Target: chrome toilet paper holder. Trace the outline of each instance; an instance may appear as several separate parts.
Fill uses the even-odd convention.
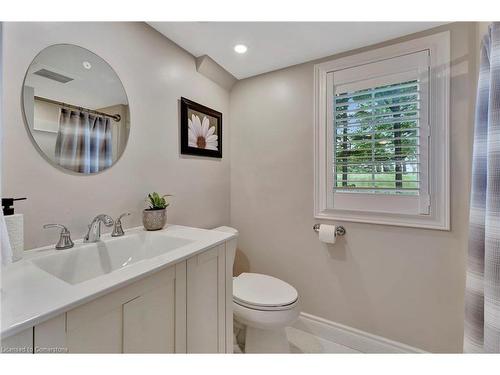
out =
[[[346,232],[345,228],[342,226],[336,226],[336,236],[344,236]],[[313,229],[316,233],[319,233],[320,225],[322,224],[314,224]]]

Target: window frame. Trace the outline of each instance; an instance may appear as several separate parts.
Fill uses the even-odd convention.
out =
[[[314,66],[314,218],[321,219],[358,222],[446,230],[450,230],[450,211],[449,108],[450,72],[450,35],[448,31],[436,34],[321,63]],[[428,198],[422,203],[429,206],[429,213],[404,213],[405,204],[401,204],[401,212],[390,212],[368,206],[339,209],[335,207],[333,187],[333,137],[333,103],[330,103],[332,96],[331,92],[333,72],[400,57],[428,50],[429,55],[428,108],[429,127],[428,158]],[[378,201],[387,201],[387,205],[398,205],[398,196],[390,195],[376,194]],[[370,194],[354,193],[362,200]]]

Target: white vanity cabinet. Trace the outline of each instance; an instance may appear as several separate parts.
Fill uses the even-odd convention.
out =
[[[66,348],[68,353],[166,353],[185,352],[186,344],[185,336],[186,332],[185,320],[186,312],[186,262],[184,261],[159,272],[89,302],[34,327],[34,342],[35,352],[45,352],[51,348]]]
[[[201,252],[122,287],[104,294],[5,340],[4,343],[16,346],[21,338],[25,344],[31,342],[35,353],[53,352],[86,353],[222,353],[232,351],[232,252],[236,242],[231,240]]]

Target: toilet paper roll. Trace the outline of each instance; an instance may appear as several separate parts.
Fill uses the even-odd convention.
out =
[[[319,240],[322,242],[329,244],[334,244],[336,241],[336,227],[335,225],[331,225],[321,224],[319,230]]]
[[[24,247],[23,214],[15,214],[13,215],[9,215],[4,217],[7,229],[7,231],[12,250],[12,260],[15,261],[22,259],[23,255]]]

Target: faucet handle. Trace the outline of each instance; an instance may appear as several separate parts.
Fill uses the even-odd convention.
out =
[[[122,213],[115,221],[113,231],[111,235],[113,237],[117,237],[125,235],[122,227],[121,219],[126,216],[128,216],[131,214],[129,213]]]
[[[74,245],[73,241],[71,239],[70,232],[64,225],[58,224],[46,224],[42,226],[44,229],[53,228],[60,228],[61,230],[60,237],[58,242],[55,247],[58,250],[68,249],[73,247]]]
[[[120,222],[122,218],[126,216],[130,216],[132,214],[128,212],[122,214],[118,217],[117,221],[118,221]]]

